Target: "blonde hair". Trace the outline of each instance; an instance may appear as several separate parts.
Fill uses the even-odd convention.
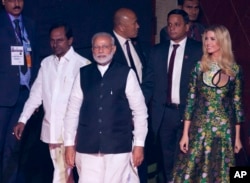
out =
[[[220,56],[219,60],[216,60],[219,66],[225,74],[229,75],[230,76],[235,76],[235,72],[232,69],[232,68],[235,63],[234,55],[233,54],[232,49],[232,45],[230,35],[228,30],[225,26],[221,25],[215,25],[208,27],[204,32],[203,37],[202,35],[203,47],[203,55],[201,61],[201,69],[204,73],[205,72],[209,70],[209,62],[210,64],[212,60],[213,62],[211,54],[208,53],[205,46],[205,34],[209,31],[210,31],[214,32],[215,36],[215,37],[220,48],[221,54],[221,58]]]

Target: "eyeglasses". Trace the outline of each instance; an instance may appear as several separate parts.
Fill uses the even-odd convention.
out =
[[[104,45],[100,46],[93,46],[92,48],[95,50],[100,50],[100,49],[104,50],[108,50],[113,46],[111,45]]]
[[[12,3],[19,2],[23,2],[25,0],[6,0],[7,2]]]

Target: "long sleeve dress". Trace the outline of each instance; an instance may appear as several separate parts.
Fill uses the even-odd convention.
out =
[[[187,105],[184,118],[191,121],[189,132],[189,149],[187,154],[180,153],[177,159],[174,170],[174,183],[229,183],[229,167],[235,166],[234,151],[233,147],[235,134],[235,124],[243,121],[243,115],[241,99],[242,87],[242,74],[238,65],[234,64],[233,69],[236,75],[232,77],[227,76],[228,79],[224,86],[219,87],[214,83],[214,79],[217,74],[221,74],[221,70],[217,64],[211,64],[210,70],[204,73],[200,69],[200,61],[191,73],[190,89],[187,101]]]

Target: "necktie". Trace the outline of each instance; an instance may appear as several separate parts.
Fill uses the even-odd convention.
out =
[[[22,35],[20,26],[19,21],[20,23],[19,19],[16,19],[13,21],[15,25],[15,31],[18,39],[18,43],[22,43]]]
[[[139,79],[137,71],[135,66],[134,61],[132,57],[130,48],[129,44],[129,40],[128,39],[125,43],[128,57],[129,57],[130,64],[132,69],[133,69],[136,74],[138,80],[139,82]]]
[[[20,22],[19,19],[16,19],[13,21],[15,25],[15,31],[17,36],[18,44],[19,44],[23,45],[22,40],[23,40],[22,38],[22,34],[19,22]],[[24,55],[24,65],[19,67],[21,68],[21,71],[24,75],[27,71],[26,61],[26,57]]]
[[[174,46],[173,44],[173,48],[170,58],[168,68],[167,78],[168,82],[167,93],[167,103],[170,104],[172,103],[171,97],[172,95],[172,77],[174,65],[175,56],[176,54],[176,50],[179,46],[179,44],[175,44]]]

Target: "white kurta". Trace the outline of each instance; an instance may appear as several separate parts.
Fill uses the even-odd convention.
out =
[[[79,183],[139,183],[139,179],[137,173],[137,169],[133,167],[131,157],[131,153],[105,154],[90,154],[80,153],[76,152],[76,166],[78,171],[79,177]],[[129,103],[129,106],[132,112],[133,120],[134,124],[133,139],[133,146],[144,146],[145,139],[147,134],[147,108],[145,102],[144,97],[139,84],[137,80],[135,72],[131,69],[128,75],[126,84],[125,93]],[[79,120],[79,114],[82,103],[84,99],[84,94],[81,87],[80,82],[80,73],[76,79],[74,84],[69,102],[67,113],[65,119],[65,139],[64,146],[71,146],[75,145],[75,137],[78,124]],[[109,65],[104,66],[98,65],[98,69],[103,77],[109,66]],[[91,140],[90,138],[85,140]]]
[[[133,139],[133,146],[144,146],[145,141],[148,129],[147,123],[147,119],[148,115],[144,97],[134,71],[131,69],[129,72],[126,85],[125,92],[127,98],[129,103],[129,106],[132,112],[133,120],[134,124]],[[70,98],[67,113],[65,119],[65,133],[64,146],[70,146],[75,145],[75,137],[78,124],[79,120],[79,115],[81,106],[84,99],[84,95],[80,83],[80,73],[76,79],[74,84]],[[98,69],[103,76],[109,66],[108,65],[104,66],[98,65]]]
[[[63,143],[64,125],[64,119],[68,103],[69,98],[72,88],[73,84],[78,73],[80,68],[90,63],[88,60],[82,57],[73,50],[72,46],[67,53],[59,59],[54,55],[48,56],[41,62],[41,66],[37,77],[31,89],[29,98],[26,102],[22,113],[19,119],[19,123],[20,122],[26,123],[36,109],[42,104],[44,108],[45,114],[43,119],[41,135],[41,140],[46,143],[54,144]]]

